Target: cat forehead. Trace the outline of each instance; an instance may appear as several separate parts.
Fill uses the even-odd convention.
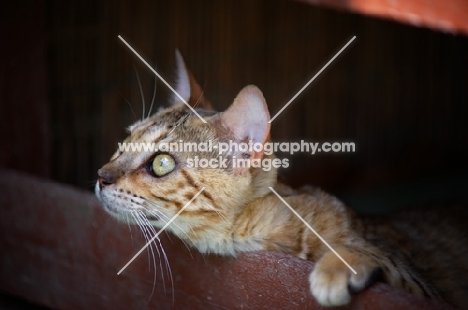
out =
[[[128,127],[127,130],[131,135],[133,139],[137,139],[143,135],[147,133],[149,134],[156,133],[164,128],[172,127],[179,123],[187,116],[188,112],[181,109],[176,110],[168,108],[158,112],[147,118],[138,121]]]
[[[138,121],[128,127],[128,131],[132,131],[138,129],[147,128],[153,126],[162,126],[173,125],[188,114],[188,111],[181,109],[174,109],[168,108],[159,111],[151,116],[144,119]]]
[[[181,104],[176,104],[166,109],[162,109],[153,115],[145,119],[138,121],[126,129],[131,134],[132,140],[140,140],[140,138],[144,138],[144,140],[151,140],[163,134],[163,132],[169,129],[183,129],[185,124],[190,124],[192,130],[199,126],[198,122],[194,122],[198,124],[197,125],[192,122],[193,120],[197,121],[198,117],[189,111],[183,103]],[[205,118],[210,118],[219,113],[212,110],[209,111],[201,109],[196,109],[198,114]]]

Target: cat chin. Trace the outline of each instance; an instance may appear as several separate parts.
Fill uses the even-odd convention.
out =
[[[122,211],[118,210],[102,201],[102,205],[104,210],[109,214],[113,216],[115,218],[121,221],[122,221],[125,219]]]
[[[119,208],[117,208],[108,203],[102,195],[100,190],[98,186],[96,188],[96,196],[98,197],[105,212],[109,214],[116,219],[120,221],[125,221],[126,217],[124,216],[127,211],[126,210],[122,210]]]
[[[136,225],[140,224],[136,221],[135,221],[133,216],[128,216],[130,215],[132,211],[128,210],[122,210],[122,209],[117,207],[117,208],[109,204],[108,204],[100,198],[102,206],[106,213],[110,214],[111,216],[120,222],[130,223]],[[143,214],[150,225],[160,228],[160,218],[153,215]]]

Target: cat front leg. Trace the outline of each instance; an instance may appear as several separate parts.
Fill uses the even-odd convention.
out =
[[[330,251],[326,252],[319,260],[309,278],[310,282],[311,293],[322,306],[337,306],[344,305],[350,302],[352,295],[365,289],[377,279],[381,272],[377,259],[372,255],[356,251],[352,249],[344,247],[336,247],[335,249],[340,256],[356,271],[356,275],[334,252]]]

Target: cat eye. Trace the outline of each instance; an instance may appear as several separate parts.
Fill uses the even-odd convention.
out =
[[[156,176],[161,177],[171,172],[175,167],[175,161],[173,157],[167,154],[158,154],[154,159],[152,163],[150,168],[151,170]]]

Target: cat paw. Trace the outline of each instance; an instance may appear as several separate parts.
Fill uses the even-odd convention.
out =
[[[321,306],[339,306],[348,304],[351,300],[353,294],[360,292],[373,282],[379,273],[379,269],[375,265],[364,262],[353,264],[353,268],[356,272],[356,274],[352,271],[340,260],[335,255],[335,259],[329,256],[328,258],[322,258],[317,264],[310,276],[310,286],[312,294]]]

